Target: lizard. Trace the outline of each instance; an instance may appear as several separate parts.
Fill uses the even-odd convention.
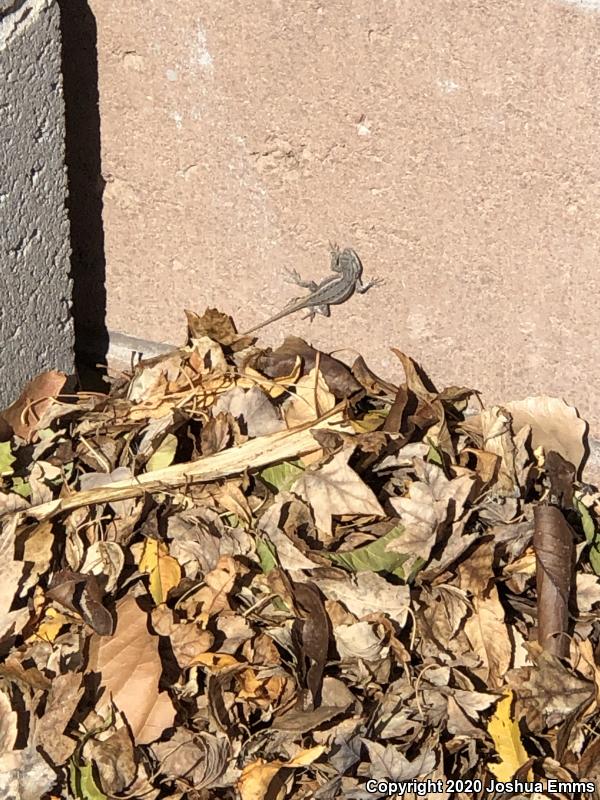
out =
[[[363,294],[372,287],[383,283],[382,279],[374,279],[363,284],[362,279],[363,266],[356,252],[352,248],[339,249],[336,245],[332,245],[330,267],[333,274],[326,277],[318,284],[314,281],[304,281],[296,270],[287,270],[292,281],[301,287],[309,290],[309,294],[303,297],[293,299],[280,311],[271,317],[246,331],[243,335],[252,333],[288,315],[307,308],[309,312],[304,318],[309,318],[311,322],[317,312],[329,318],[330,314],[330,306],[343,303],[351,297],[355,292]]]

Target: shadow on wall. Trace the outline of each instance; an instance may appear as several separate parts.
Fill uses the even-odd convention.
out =
[[[102,221],[104,183],[101,172],[101,150],[97,50],[97,28],[94,16],[86,0],[59,0],[62,40],[62,64],[66,125],[66,158],[69,192],[68,209],[70,221],[72,250],[71,271],[73,282],[73,313],[75,332],[75,356],[80,379],[91,389],[89,368],[96,364],[105,365],[108,346],[108,332],[106,326],[106,301],[104,235]]]

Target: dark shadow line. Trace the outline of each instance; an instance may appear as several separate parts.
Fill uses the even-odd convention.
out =
[[[109,342],[106,320],[106,267],[102,216],[104,183],[101,170],[101,142],[98,79],[97,36],[96,20],[86,0],[59,0],[61,16],[63,88],[64,93],[66,128],[66,159],[69,193],[68,204],[71,232],[71,274],[73,281],[73,302],[72,309],[75,332],[75,358],[80,379],[89,389],[90,368],[96,364],[105,365]]]

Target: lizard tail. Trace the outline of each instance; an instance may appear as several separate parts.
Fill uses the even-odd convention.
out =
[[[284,309],[273,316],[262,322],[245,331],[242,335],[247,335],[252,333],[266,326],[283,318],[289,314],[301,309]]]

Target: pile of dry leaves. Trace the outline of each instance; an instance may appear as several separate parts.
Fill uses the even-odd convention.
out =
[[[46,798],[237,798],[244,800],[299,798],[365,800],[397,793],[414,798],[427,785],[435,797],[492,797],[483,787],[517,779],[539,787],[562,781],[565,797],[574,780],[589,790],[600,777],[598,626],[600,551],[596,539],[600,494],[578,481],[585,456],[586,425],[566,403],[545,396],[470,412],[477,394],[461,387],[435,391],[412,360],[396,350],[405,381],[395,386],[373,374],[360,357],[350,367],[292,337],[276,351],[258,349],[253,338],[238,335],[230,318],[211,310],[201,317],[188,313],[189,346],[136,366],[104,395],[65,395],[62,374],[39,375],[0,419],[0,649],[0,796],[28,800]]]

